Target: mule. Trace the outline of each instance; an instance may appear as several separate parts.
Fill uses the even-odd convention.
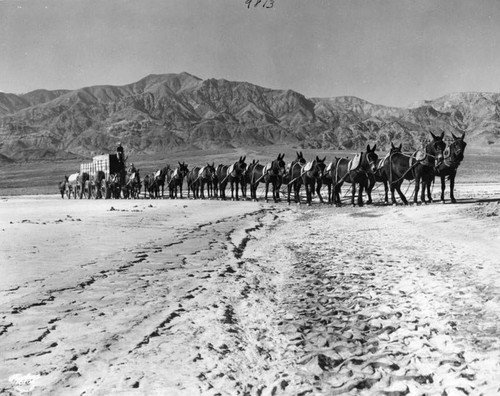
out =
[[[208,198],[213,198],[214,194],[215,174],[216,172],[214,163],[211,164],[207,163],[207,165],[200,169],[198,177],[200,182],[200,198],[205,199],[204,191],[206,186]]]
[[[302,169],[302,183],[304,186],[306,194],[306,202],[309,207],[312,203],[312,197],[314,193],[316,187],[316,192],[322,204],[324,202],[320,190],[321,190],[323,174],[325,170],[326,166],[325,162],[327,158],[321,159],[317,156],[314,160],[306,164]]]
[[[303,156],[302,152],[296,152],[296,158],[289,164],[288,169],[282,181],[287,185],[287,200],[289,205],[291,202],[291,190],[294,189],[294,197],[295,203],[300,204],[300,189],[303,181],[301,177],[302,173],[302,169],[307,162]]]
[[[256,201],[257,201],[256,193],[258,185],[261,181],[265,183],[265,201],[268,202],[269,185],[272,185],[272,189],[273,201],[276,203],[280,201],[279,191],[283,181],[283,177],[285,173],[286,164],[283,160],[285,154],[278,154],[278,157],[270,163],[265,166],[263,166],[257,163],[253,163],[252,170],[250,177],[250,182],[251,198]]]
[[[166,181],[168,185],[169,191],[169,197],[172,199],[176,199],[178,190],[179,189],[181,199],[183,198],[182,191],[184,178],[186,177],[189,172],[188,165],[183,162],[178,162],[178,167],[173,170],[170,168],[167,172]]]
[[[226,199],[225,190],[228,183],[230,184],[231,192],[231,199],[238,201],[239,199],[239,187],[241,182],[242,176],[245,171],[247,166],[245,162],[246,157],[240,157],[238,161],[229,166],[223,165],[219,165],[216,172],[218,183],[218,187],[220,199],[224,200]]]
[[[250,190],[250,199],[253,200],[257,200],[255,191],[255,195],[252,189],[252,173],[253,173],[256,166],[260,162],[257,160],[253,159],[251,163],[249,163],[244,173],[243,180],[244,178],[244,183],[241,185],[245,184],[245,188],[246,190],[248,184],[248,186]]]
[[[164,196],[164,189],[168,171],[170,169],[170,165],[166,165],[166,166],[156,171],[153,176],[153,180],[150,182],[153,189],[154,194],[154,198],[163,198]],[[160,187],[161,189],[161,195],[160,192]]]
[[[96,174],[92,176],[91,185],[92,191],[92,195],[97,199],[102,198],[107,199],[108,197],[108,189],[105,172],[102,170],[98,170]]]
[[[153,174],[149,174],[145,176],[143,180],[144,190],[144,197],[147,198],[152,199],[156,198],[156,193],[157,189],[155,177],[155,176],[154,172]]]
[[[384,187],[384,203],[387,204],[389,203],[388,195],[389,189],[389,178],[385,171],[384,166],[385,162],[388,161],[392,154],[396,152],[402,152],[402,142],[397,148],[391,141],[391,148],[389,152],[382,158],[378,158],[375,171],[373,174],[369,174],[369,180],[368,185],[366,190],[368,198],[367,204],[372,204],[372,192],[376,183],[382,183]]]
[[[401,186],[404,180],[413,181],[415,183],[413,200],[415,204],[419,204],[418,197],[420,186],[422,182],[421,201],[426,203],[425,194],[426,190],[429,191],[430,187],[428,187],[434,179],[435,169],[436,164],[442,163],[443,158],[443,154],[445,147],[445,142],[443,141],[444,131],[439,137],[430,132],[432,139],[423,149],[415,152],[410,156],[400,152],[396,152],[390,155],[389,160],[385,162],[383,167],[385,173],[388,177],[389,186],[391,191],[391,200],[393,205],[397,204],[395,197],[394,191],[397,191],[403,203],[407,205],[408,201],[401,190]],[[429,195],[429,202],[433,201]]]
[[[364,205],[363,198],[363,192],[368,186],[368,182],[371,174],[375,172],[378,156],[375,151],[377,146],[375,144],[372,149],[368,144],[365,152],[358,153],[353,159],[344,158],[340,158],[337,163],[335,168],[334,183],[334,202],[337,206],[341,206],[340,194],[341,188],[344,182],[351,183],[351,205],[355,207],[355,198],[357,190],[355,185],[359,186],[357,197],[357,203],[360,207]]]
[[[69,185],[68,176],[64,176],[65,179],[58,184],[60,185],[58,185],[62,200],[63,198],[64,200],[64,195],[67,195],[68,199],[70,199],[70,192]]]
[[[81,200],[84,196],[88,199],[92,198],[91,197],[91,189],[92,191],[90,177],[89,173],[85,172],[84,172],[79,175],[78,183],[79,182],[78,188],[79,190],[79,197]]]
[[[193,167],[189,172],[186,177],[187,181],[188,199],[190,196],[190,192],[194,193],[193,194],[193,198],[198,200],[199,196],[200,184],[199,173],[201,169],[200,167]]]
[[[119,199],[121,195],[122,185],[125,181],[126,174],[124,170],[119,171],[121,172],[109,174],[111,175],[110,176],[108,182],[108,188],[109,192],[108,195],[112,198]]]
[[[465,134],[464,132],[461,137],[452,134],[453,142],[447,147],[445,149],[442,162],[436,165],[435,171],[437,176],[439,176],[441,180],[441,194],[440,199],[443,204],[445,201],[446,178],[448,178],[450,186],[450,199],[452,203],[456,203],[456,200],[454,196],[454,191],[455,179],[458,168],[463,160],[464,158],[464,152],[467,144],[464,140]]]
[[[138,169],[133,172],[126,174],[124,186],[123,184],[122,189],[123,198],[131,198],[136,199],[140,197],[140,193],[142,186],[139,170]]]
[[[335,156],[334,160],[327,165],[323,173],[323,177],[318,181],[318,185],[317,190],[320,190],[323,185],[326,185],[328,189],[327,196],[327,200],[328,204],[333,204],[335,197],[334,191],[335,189],[335,183],[336,167],[340,158],[336,157]]]

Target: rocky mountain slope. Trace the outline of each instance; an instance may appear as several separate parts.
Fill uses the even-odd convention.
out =
[[[13,160],[62,159],[113,151],[118,140],[132,153],[165,152],[188,149],[210,149],[285,144],[298,148],[361,149],[374,142],[382,150],[390,146],[391,141],[402,142],[406,149],[418,147],[428,136],[428,131],[460,134],[465,132],[468,142],[485,145],[498,143],[500,135],[500,94],[486,93],[461,93],[448,95],[435,100],[422,102],[406,108],[396,108],[373,104],[355,97],[311,98],[290,90],[274,90],[248,83],[214,79],[202,80],[187,73],[148,76],[134,83],[122,86],[96,86],[73,90],[38,90],[22,95],[0,93],[0,162],[4,163]]]

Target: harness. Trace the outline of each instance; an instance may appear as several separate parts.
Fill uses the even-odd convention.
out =
[[[288,182],[287,185],[289,185],[293,183],[298,179],[304,174],[303,169],[305,165],[304,166],[299,163],[301,162],[296,162],[292,164],[291,163],[289,167],[289,171],[290,175],[292,173],[295,166],[298,165],[301,169],[300,175]]]
[[[223,184],[234,171],[234,166],[235,168],[236,163],[235,163],[231,165],[227,168],[227,173],[225,178],[219,183],[222,184]],[[235,177],[235,175],[232,176]]]
[[[367,175],[374,172],[369,171],[371,170],[367,170],[360,168],[361,164],[361,160],[363,157],[363,153],[358,153],[354,158],[348,161],[347,166],[347,171],[339,180],[339,169],[338,165],[340,161],[347,158],[338,158],[335,167],[336,167],[335,172],[335,180],[338,180],[334,185],[335,188],[338,185],[343,183],[351,171],[353,171]],[[370,167],[376,168],[374,161],[368,160]]]
[[[410,155],[400,152],[389,153],[388,155],[391,164],[390,169],[390,181],[392,180],[392,158],[396,153],[409,158],[409,163],[410,167],[404,172],[402,176],[395,181],[390,182],[390,185],[395,184],[404,179],[409,172],[413,172],[414,168],[419,164],[430,167],[433,165],[426,159],[429,157],[436,158],[436,156],[432,154],[425,152],[421,150],[418,150]],[[387,155],[384,159],[384,162],[387,158]]]
[[[293,168],[295,165],[299,165],[301,168],[301,170],[300,175],[288,182],[288,185],[292,184],[294,182],[301,177],[307,173],[312,171],[313,169],[313,165],[315,162],[315,160],[308,162],[304,165],[299,164],[298,162],[292,165],[290,169],[290,173],[292,172]],[[316,162],[316,167],[318,167],[318,165]],[[320,173],[321,175],[321,171],[320,169]]]

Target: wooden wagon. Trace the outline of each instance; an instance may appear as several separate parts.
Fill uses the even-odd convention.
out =
[[[120,163],[116,154],[104,154],[102,155],[94,156],[92,162],[80,164],[80,174],[82,178],[82,194],[88,198],[103,198],[108,199],[112,197],[119,197],[120,193],[120,188],[121,174],[124,169],[124,164]]]

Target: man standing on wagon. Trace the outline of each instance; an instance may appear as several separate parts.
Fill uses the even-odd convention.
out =
[[[122,169],[124,169],[125,166],[124,161],[124,151],[120,141],[116,150],[118,160]]]

